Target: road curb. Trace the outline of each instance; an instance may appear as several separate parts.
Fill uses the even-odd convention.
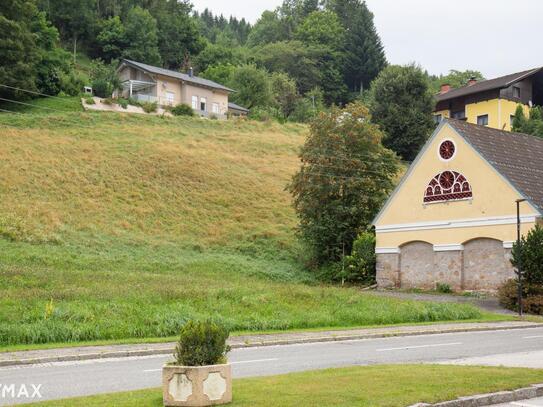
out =
[[[534,384],[530,387],[522,388],[511,391],[502,391],[493,393],[481,394],[465,397],[460,397],[457,399],[433,404],[425,403],[418,403],[408,407],[472,407],[489,406],[497,404],[510,403],[516,401],[527,400],[539,397],[543,397],[543,384]]]
[[[406,331],[401,331],[374,333],[370,333],[347,335],[331,335],[319,337],[296,338],[290,339],[281,339],[266,341],[257,341],[235,342],[231,341],[230,345],[232,349],[237,349],[268,346],[274,346],[330,342],[367,339],[374,339],[391,337],[431,335],[440,334],[473,332],[496,331],[535,328],[542,328],[543,324],[533,323],[529,324],[491,327],[465,327],[434,330]],[[64,362],[94,360],[113,358],[134,357],[158,355],[173,354],[175,346],[172,342],[171,347],[165,348],[163,347],[159,348],[98,352],[53,356],[40,357],[17,359],[8,359],[0,360],[0,367],[18,366],[59,362]]]

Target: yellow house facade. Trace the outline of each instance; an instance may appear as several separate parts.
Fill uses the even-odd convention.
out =
[[[543,212],[543,182],[538,178],[543,170],[543,140],[531,136],[501,131],[456,120],[443,120],[421,151],[400,183],[374,221],[376,233],[377,280],[380,287],[435,288],[437,283],[445,283],[457,290],[494,290],[505,280],[514,277],[514,271],[509,260],[513,243],[516,239],[516,199],[527,199],[521,206],[521,225],[523,234],[529,231],[540,219]]]
[[[532,105],[543,105],[543,72],[542,67],[521,72],[489,80],[480,81],[470,80],[466,86],[452,90],[448,84],[442,85],[440,93],[436,97],[436,105],[434,113],[434,117],[437,122],[447,118],[452,118],[497,129],[510,131],[512,127],[512,120],[518,105],[522,105],[526,115]]]

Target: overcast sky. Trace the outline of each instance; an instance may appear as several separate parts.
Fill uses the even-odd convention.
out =
[[[416,61],[432,74],[445,73],[451,69],[475,69],[481,71],[485,77],[490,78],[543,65],[543,0],[366,0],[367,4],[375,16],[375,23],[384,45],[388,61],[394,64],[403,64]],[[255,22],[265,9],[275,9],[283,0],[192,0],[196,9],[201,11],[207,7],[217,14],[232,15]]]

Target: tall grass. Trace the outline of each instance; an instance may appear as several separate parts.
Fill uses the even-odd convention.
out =
[[[303,268],[302,253],[293,232],[296,221],[285,186],[298,164],[296,153],[308,130],[305,126],[235,121],[222,122],[188,118],[167,118],[98,113],[68,113],[47,115],[0,115],[0,334],[0,345],[150,337],[175,335],[186,319],[211,317],[221,320],[232,330],[259,330],[368,325],[480,318],[480,312],[470,306],[420,303],[361,295],[357,289],[320,286]]]

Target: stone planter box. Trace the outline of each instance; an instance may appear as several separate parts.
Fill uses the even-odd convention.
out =
[[[209,406],[230,403],[232,400],[232,376],[230,364],[220,364],[222,365],[200,366],[187,366],[165,365],[162,372],[163,394],[163,398],[164,406]]]

